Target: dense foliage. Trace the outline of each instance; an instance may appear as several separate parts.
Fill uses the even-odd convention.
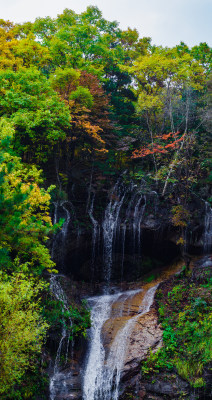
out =
[[[117,23],[105,21],[97,7],[89,7],[81,15],[67,9],[54,20],[49,17],[36,19],[34,23],[15,24],[1,20],[0,36],[2,45],[0,79],[1,83],[0,98],[0,115],[12,120],[15,126],[14,147],[24,161],[40,163],[47,174],[52,167],[56,169],[60,159],[66,159],[66,166],[61,166],[61,173],[69,179],[69,170],[80,162],[88,165],[93,162],[105,173],[128,166],[133,173],[144,175],[147,170],[161,188],[161,192],[165,194],[169,184],[185,185],[187,191],[198,186],[196,176],[207,180],[211,161],[211,156],[206,145],[210,133],[211,119],[209,108],[211,103],[211,50],[207,44],[203,43],[190,49],[183,43],[173,48],[164,48],[151,45],[150,38],[139,38],[138,32],[129,28],[125,31],[120,30]]]
[[[122,172],[127,168],[131,177],[155,183],[160,194],[171,197],[174,225],[184,229],[188,215],[186,207],[190,191],[200,194],[203,182],[206,187],[211,181],[211,153],[209,149],[211,122],[211,50],[205,42],[190,49],[183,43],[171,49],[153,46],[150,38],[141,38],[135,29],[121,30],[116,22],[106,21],[97,7],[89,7],[80,15],[67,8],[56,18],[38,18],[32,23],[15,24],[9,21],[0,20],[0,237],[0,304],[1,308],[0,349],[0,393],[13,392],[14,384],[19,383],[25,372],[32,370],[44,341],[47,325],[55,325],[54,312],[48,313],[41,301],[47,288],[44,278],[44,272],[55,272],[55,267],[46,244],[54,230],[49,213],[52,189],[55,196],[63,196],[72,180],[71,170],[83,169],[83,179],[91,185],[91,179],[102,179],[103,175],[111,175]],[[84,333],[89,324],[89,313],[84,306],[80,308],[73,306],[69,311],[74,323],[72,334]],[[195,325],[202,332],[198,315],[198,306],[188,305],[178,322],[179,331],[174,346],[181,340],[183,318],[196,318]],[[207,331],[208,318],[204,315],[204,332]],[[207,191],[204,199],[211,201]],[[175,301],[174,295],[170,295],[170,301]],[[196,369],[190,379],[194,379]],[[170,187],[176,195],[171,194]]]
[[[204,280],[192,280],[190,275],[187,277],[180,277],[176,278],[170,282],[168,287],[163,287],[157,291],[157,298],[159,318],[163,329],[163,347],[155,353],[151,353],[146,361],[142,365],[142,372],[143,376],[155,373],[165,369],[172,371],[176,370],[180,376],[190,382],[193,387],[197,388],[205,385],[204,372],[205,367],[212,361],[212,325],[211,321],[212,317],[211,290],[211,278],[206,276]]]
[[[16,383],[20,382],[26,370],[33,366],[37,357],[40,353],[41,349],[48,325],[41,317],[39,310],[39,304],[38,295],[42,290],[44,284],[36,282],[33,277],[26,276],[22,273],[14,273],[10,279],[8,277],[1,274],[0,303],[1,308],[0,321],[0,334],[1,340],[0,347],[1,357],[0,364],[1,368],[0,383],[0,394],[5,393]]]

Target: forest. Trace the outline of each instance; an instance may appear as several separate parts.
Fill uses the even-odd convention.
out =
[[[173,371],[189,384],[190,391],[175,397],[182,399],[212,399],[212,389],[208,382],[211,378],[212,348],[211,262],[212,242],[212,110],[212,50],[205,41],[190,48],[183,42],[172,48],[153,45],[150,37],[140,37],[136,29],[121,30],[118,23],[106,21],[97,7],[91,6],[79,14],[68,8],[55,18],[36,18],[35,22],[15,23],[0,19],[0,299],[0,396],[2,400],[45,399],[63,399],[49,389],[49,381],[53,372],[49,366],[58,355],[57,349],[62,329],[66,329],[70,341],[79,349],[86,345],[87,330],[92,326],[92,312],[84,298],[97,294],[101,285],[109,287],[115,282],[125,282],[127,289],[137,290],[138,286],[129,286],[128,282],[138,282],[147,273],[146,284],[154,278],[154,269],[172,263],[178,256],[182,261],[182,270],[160,286],[156,292],[155,311],[163,330],[163,346],[155,352],[151,350],[139,364],[139,373],[146,379],[157,381],[157,374]],[[174,399],[168,392],[151,398],[145,390],[139,397],[129,388],[109,395],[92,393],[88,390],[74,398],[87,400],[136,399]],[[60,275],[69,276],[72,295],[68,294],[68,301],[57,294],[60,289],[57,279]],[[159,240],[153,250],[150,243],[159,222],[166,227]],[[208,255],[206,272],[198,273],[195,262],[203,255]],[[128,245],[133,237],[133,244],[129,250]],[[71,349],[67,355],[70,363]]]

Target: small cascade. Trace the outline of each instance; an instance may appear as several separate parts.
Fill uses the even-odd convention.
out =
[[[126,230],[126,223],[125,221],[122,227],[122,250],[121,267],[121,283],[123,280],[124,264],[125,250],[125,246]]]
[[[53,220],[53,224],[56,224],[58,221],[58,212],[59,202],[55,202],[53,203],[54,205],[54,209]],[[52,246],[51,251],[51,258],[54,259],[55,252],[56,248],[56,236],[58,235],[54,235],[53,238]]]
[[[94,194],[91,203],[90,208],[88,212],[90,218],[93,226],[92,235],[92,270],[94,274],[95,259],[96,255],[96,245],[98,242],[99,237],[100,233],[100,227],[96,219],[95,219],[93,215],[93,211],[95,196]]]
[[[63,267],[65,263],[65,252],[66,242],[68,234],[68,231],[71,220],[71,211],[73,215],[74,213],[73,205],[68,201],[58,201],[53,203],[55,208],[53,218],[53,224],[58,223],[61,216],[65,219],[61,230],[57,233],[54,236],[52,245],[51,256],[53,260]]]
[[[133,231],[133,246],[134,254],[136,253],[140,256],[141,236],[141,224],[145,209],[146,203],[146,197],[145,195],[141,195],[138,200],[135,206],[134,212],[132,225]]]
[[[205,222],[204,241],[204,253],[206,254],[212,251],[212,209],[209,204],[209,203],[206,202],[205,205]]]
[[[102,340],[102,331],[104,324],[110,317],[112,312],[112,308],[115,302],[119,299],[123,302],[128,298],[130,298],[141,290],[136,290],[124,292],[119,292],[115,294],[111,295],[106,294],[101,296],[89,298],[88,301],[89,305],[92,306],[91,315],[92,326],[90,330],[90,346],[88,358],[86,367],[84,375],[83,396],[83,400],[106,400],[103,390],[105,383],[106,374],[105,366],[106,352]]]
[[[105,321],[109,318],[113,301],[113,296],[105,295],[98,298],[88,299],[88,302],[90,299],[90,304],[94,303],[93,304],[91,315],[92,326],[90,334],[90,349],[89,356],[86,369],[84,375],[83,400],[93,400],[97,398],[99,390],[103,382],[102,366],[104,362],[105,356],[105,350],[101,338],[102,328]]]
[[[67,208],[66,206],[68,202],[62,202],[61,205],[63,210],[64,210],[66,217],[64,224],[63,224],[61,233],[62,233],[64,240],[65,241],[67,236],[68,228],[71,218],[71,216],[70,212]]]
[[[149,195],[153,206],[154,215],[156,216],[157,214],[159,204],[158,193],[155,191],[151,191]]]
[[[131,220],[131,215],[132,211],[131,208],[136,196],[136,192],[135,191],[132,195],[127,207],[125,216],[124,221],[122,225],[122,250],[121,269],[121,282],[123,279],[124,266],[125,250],[125,245],[126,235],[127,225],[129,225],[129,221]],[[131,191],[137,186],[133,185],[132,184]]]
[[[137,319],[142,315],[148,312],[153,302],[155,293],[158,286],[157,284],[146,291],[142,301],[138,309],[133,316],[129,319],[130,305],[129,301],[137,294],[143,290],[140,289],[122,292],[112,295],[105,295],[88,299],[89,303],[92,307],[91,315],[92,325],[90,333],[90,346],[88,358],[84,375],[83,396],[83,400],[118,400],[119,396],[119,388],[120,380],[126,357],[129,342],[132,331]],[[110,346],[108,354],[105,349],[103,342],[103,331],[104,325],[109,318],[116,318],[117,316],[127,318],[125,324],[119,329]]]
[[[118,221],[120,212],[126,193],[117,183],[114,188],[110,197],[110,200],[106,208],[104,218],[102,225],[103,235],[103,252],[104,274],[104,279],[107,285],[109,284],[111,277],[111,273],[113,258],[113,247],[116,236],[116,230],[118,225]]]
[[[81,229],[78,225],[77,230],[77,249],[79,247],[81,234]]]
[[[122,372],[129,343],[130,338],[132,331],[137,319],[142,315],[148,312],[153,302],[155,293],[158,286],[158,284],[147,291],[140,306],[139,311],[136,315],[128,320],[122,329],[120,329],[113,342],[111,346],[110,350],[106,364],[105,371],[104,383],[102,389],[102,395],[101,399],[108,400],[118,400],[119,396],[119,386]]]
[[[66,363],[68,358],[69,344],[69,338],[70,332],[65,326],[65,319],[64,321],[62,329],[61,338],[58,347],[54,363],[53,374],[50,379],[50,384],[49,388],[50,392],[50,400],[55,400],[57,397],[57,395],[64,396],[68,394],[70,389],[72,385],[68,382],[71,382],[71,372],[65,374],[60,371],[60,362],[62,349],[65,347],[65,355]],[[62,312],[69,311],[67,299],[65,294],[58,280],[56,275],[52,275],[50,279],[50,289],[55,298],[61,302]],[[69,319],[70,329],[72,326],[72,322],[70,317]]]
[[[53,220],[53,224],[56,224],[58,221],[58,212],[59,202],[53,202],[55,208],[54,213]]]

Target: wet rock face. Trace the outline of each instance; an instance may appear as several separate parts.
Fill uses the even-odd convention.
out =
[[[143,315],[137,320],[130,339],[128,355],[127,356],[123,372],[123,378],[124,380],[124,375],[128,373],[132,369],[130,368],[135,368],[140,365],[141,360],[145,359],[150,348],[155,352],[162,344],[162,331],[160,327],[157,323],[157,318],[155,310],[150,310],[147,314]]]
[[[124,394],[120,398],[120,400],[136,399],[143,400],[143,399],[148,400],[167,400],[180,399],[193,400],[193,394],[190,394],[190,389],[189,384],[174,374],[162,373],[158,376],[153,375],[147,380],[142,381],[141,377],[137,374],[137,386],[135,381],[133,382],[135,386],[133,390],[132,386],[127,387]]]
[[[57,264],[59,270],[77,280],[84,280],[88,282],[94,279],[102,282],[104,275],[104,267],[105,249],[104,234],[108,229],[111,239],[113,268],[111,274],[111,279],[116,281],[125,280],[136,280],[146,271],[143,262],[144,256],[160,263],[169,263],[181,252],[177,243],[180,236],[179,228],[172,225],[172,207],[177,201],[176,194],[172,193],[173,197],[164,198],[143,183],[141,184],[136,181],[125,180],[120,177],[107,178],[101,183],[94,180],[91,187],[89,186],[90,178],[86,182],[82,178],[86,172],[78,171],[73,168],[71,180],[72,184],[68,185],[67,200],[59,200],[54,203],[54,212],[52,212],[52,220],[57,223],[61,217],[65,220],[62,229],[52,241],[52,255]],[[185,251],[190,254],[199,255],[203,254],[205,243],[211,244],[210,240],[212,227],[212,212],[210,206],[202,200],[194,196],[186,206],[191,217],[185,230],[186,247]]]
[[[141,245],[140,254],[134,253],[133,234],[130,230],[126,231],[125,237],[124,256],[123,253],[123,244],[122,231],[120,231],[120,235],[115,238],[112,249],[112,259],[111,280],[116,282],[123,281],[135,281],[143,275],[161,265],[168,264],[180,255],[180,249],[169,236],[170,234],[167,228],[162,230],[157,231],[141,226]],[[74,232],[69,231],[66,240],[62,243],[62,235],[57,239],[54,251],[55,255],[54,260],[58,260],[57,264],[59,271],[69,276],[73,279],[78,281],[95,282],[102,282],[104,279],[103,239],[101,235],[97,241],[96,246],[95,262],[92,261],[92,231],[83,231],[77,239]]]
[[[194,389],[185,381],[176,374],[172,373],[161,372],[160,374],[150,376],[147,380],[143,378],[138,370],[137,373],[128,383],[130,383],[125,388],[124,393],[120,396],[119,400],[132,400],[130,399],[139,400],[171,400],[175,399],[188,400],[211,400],[212,392],[212,388],[211,381],[208,381],[206,388],[200,389]]]

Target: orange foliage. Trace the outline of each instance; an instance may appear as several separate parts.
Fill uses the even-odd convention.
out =
[[[166,144],[165,143],[159,144],[156,143],[150,144],[143,148],[139,150],[135,150],[132,155],[132,159],[138,158],[142,158],[147,156],[151,154],[164,154],[168,152],[167,148],[168,149],[177,149],[179,145],[180,142],[184,139],[185,135],[184,133],[181,137],[179,137],[180,133],[180,132],[171,132],[167,134],[163,134],[162,136],[156,136],[155,140],[156,139],[162,141],[170,139],[176,139],[170,143]]]
[[[107,152],[105,147],[107,139],[110,136],[111,126],[109,118],[109,100],[100,83],[97,77],[85,71],[80,71],[80,75],[78,81],[70,80],[65,87],[62,88],[58,87],[57,90],[62,98],[63,98],[69,107],[72,119],[71,124],[71,129],[67,138],[67,142],[75,142],[77,146],[82,146],[86,143],[90,146],[90,150],[87,146],[86,151],[90,152],[94,151],[103,154]],[[70,99],[71,92],[76,90],[78,86],[87,88],[92,96],[93,100],[93,106],[89,107],[79,103],[74,99]],[[86,149],[83,146],[82,150]]]

